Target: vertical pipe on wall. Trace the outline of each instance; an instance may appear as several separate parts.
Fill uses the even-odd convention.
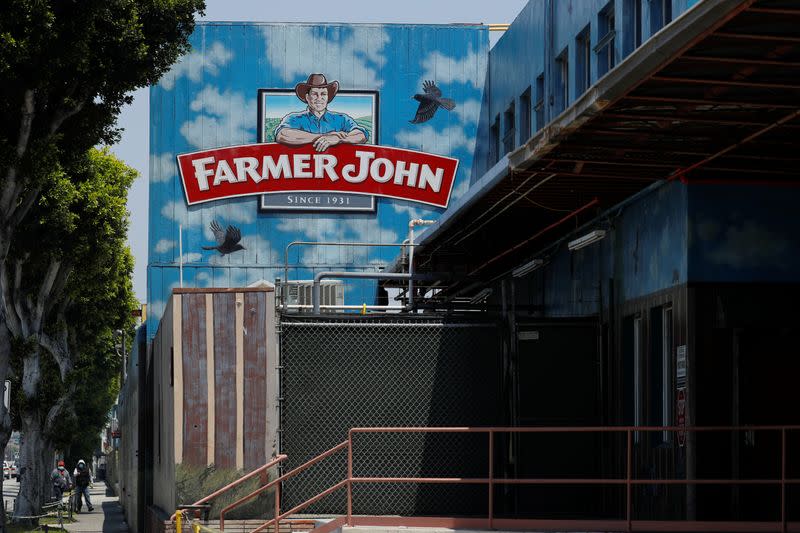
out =
[[[182,242],[182,225],[179,225],[179,287],[183,289],[183,263]]]

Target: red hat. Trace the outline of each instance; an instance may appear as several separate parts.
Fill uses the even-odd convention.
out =
[[[63,460],[59,460],[57,466],[64,466],[65,464]]]

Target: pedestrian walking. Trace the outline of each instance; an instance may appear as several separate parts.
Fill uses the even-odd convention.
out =
[[[93,511],[93,506],[90,499],[89,488],[93,485],[92,474],[90,469],[83,459],[78,461],[78,462],[73,474],[74,475],[76,490],[76,511],[80,512],[82,505],[81,495],[85,499],[86,505],[90,513]]]
[[[71,487],[72,481],[68,472],[65,467],[64,460],[59,460],[57,466],[51,473],[51,480],[53,488],[53,493],[56,501],[60,502],[63,497],[63,493],[67,491]]]

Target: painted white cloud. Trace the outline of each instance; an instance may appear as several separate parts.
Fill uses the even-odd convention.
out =
[[[389,41],[389,34],[381,27],[364,25],[352,27],[352,31],[347,31],[347,36],[341,37],[342,29],[334,28],[331,35],[317,35],[311,26],[289,26],[279,34],[273,27],[265,26],[263,30],[266,43],[266,53],[269,63],[285,82],[292,83],[301,78],[305,79],[310,73],[324,73],[329,81],[338,80],[344,89],[361,88],[379,88],[384,84],[378,73],[386,62],[383,49]],[[285,40],[276,36],[285,36]],[[333,62],[330,58],[337,58]]]
[[[467,192],[470,186],[469,179],[463,178],[454,188],[451,193],[450,201],[451,203],[457,200]]]
[[[718,244],[710,246],[707,256],[712,263],[739,269],[760,267],[766,264],[779,265],[789,265],[786,256],[792,249],[791,243],[783,236],[753,221],[745,221],[741,225],[728,227]]]
[[[195,277],[195,282],[198,287],[210,287],[213,281],[210,274],[207,272],[202,271],[197,273]]]
[[[359,218],[340,219],[320,218],[311,222],[297,218],[285,219],[276,228],[281,231],[304,235],[311,241],[335,241],[397,243],[399,238],[396,232],[387,228],[374,228],[373,224],[366,220]],[[341,265],[365,264],[379,252],[365,247],[341,247],[309,246],[302,249],[300,262],[304,265],[318,265],[322,264]],[[296,262],[296,252],[292,252],[289,262]]]
[[[147,309],[147,320],[157,324],[164,312],[165,308],[165,302],[162,300],[156,300],[150,302]]]
[[[170,201],[165,203],[161,210],[161,215],[166,218],[186,227],[199,225],[203,222],[202,213],[202,208],[195,207],[189,210],[184,201]]]
[[[177,161],[174,155],[170,153],[166,153],[162,154],[151,154],[150,161],[150,169],[149,174],[151,182],[161,183],[168,182],[174,177],[178,175],[178,170]]]
[[[199,262],[203,259],[203,255],[201,253],[193,252],[182,255],[183,263],[190,263]]]
[[[227,90],[221,93],[217,87],[207,85],[190,104],[191,110],[198,113],[194,119],[183,123],[180,128],[180,132],[191,145],[197,148],[203,148],[242,144],[253,140],[253,119],[256,115],[256,101],[251,98],[245,98],[243,94]]]
[[[426,125],[418,128],[401,130],[394,136],[398,147],[407,148],[440,155],[451,155],[461,147],[471,154],[474,150],[475,137],[467,136],[463,127],[459,126],[448,127],[443,130],[439,130],[430,125]]]
[[[476,88],[481,88],[484,82],[481,65],[482,58],[470,48],[466,55],[457,59],[436,51],[426,56],[422,63],[423,73],[419,81],[420,88],[424,80],[434,80],[439,87],[454,82],[469,84]]]
[[[481,108],[481,103],[475,99],[470,99],[462,102],[458,102],[453,112],[457,114],[461,122],[466,125],[469,124],[477,124]]]
[[[164,253],[174,248],[176,244],[175,241],[167,239],[160,239],[156,244],[154,248],[155,252],[160,253]]]
[[[181,58],[172,68],[169,72],[164,75],[160,82],[161,87],[167,90],[172,90],[177,80],[184,76],[195,82],[200,82],[205,71],[213,76],[218,75],[220,68],[228,63],[232,58],[232,54],[221,42],[215,42],[204,52],[196,49]]]

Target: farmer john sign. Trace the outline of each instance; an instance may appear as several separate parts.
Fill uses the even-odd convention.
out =
[[[259,91],[258,144],[215,149],[177,156],[188,204],[249,195],[261,195],[260,208],[264,210],[302,210],[375,211],[374,196],[380,196],[418,202],[438,207],[447,207],[458,164],[456,159],[378,145],[378,91],[340,91],[338,80],[329,82],[323,74],[310,74],[306,82],[299,83],[292,89],[263,89]]]
[[[188,205],[228,198],[269,193],[287,194],[299,205],[321,209],[335,208],[336,204],[320,203],[328,200],[308,200],[316,193],[332,194],[333,202],[344,202],[341,194],[370,195],[412,201],[443,208],[447,207],[458,165],[457,159],[391,147],[344,144],[329,146],[322,152],[316,150],[313,145],[289,146],[278,143],[266,143],[220,148],[177,156]]]

